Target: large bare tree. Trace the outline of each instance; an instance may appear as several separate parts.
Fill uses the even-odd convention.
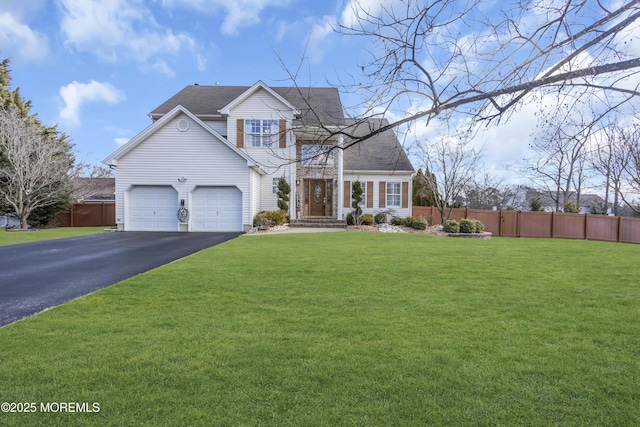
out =
[[[614,215],[618,216],[620,212],[620,196],[623,195],[623,190],[625,171],[630,160],[629,151],[630,144],[626,141],[631,141],[633,133],[616,123],[612,123],[603,128],[595,145],[595,149],[591,151],[589,159],[591,165],[603,182],[605,193],[603,210],[606,213],[611,209]]]
[[[611,0],[516,0],[509,2],[496,2],[448,0],[390,0],[375,2],[351,0],[336,29],[340,34],[361,39],[372,59],[360,65],[362,73],[341,77],[342,91],[362,94],[362,103],[354,106],[354,115],[364,119],[383,116],[390,120],[388,124],[364,134],[354,135],[347,129],[327,129],[328,135],[345,134],[349,145],[361,142],[380,132],[438,118],[449,120],[456,115],[471,116],[475,121],[500,122],[521,105],[552,93],[559,93],[573,104],[587,98],[607,99],[611,105],[633,100],[638,93],[640,59],[638,55],[638,19],[640,15],[640,0],[622,2]]]
[[[20,220],[22,229],[27,229],[30,214],[36,209],[56,204],[62,200],[68,199],[71,190],[69,174],[73,166],[68,155],[66,147],[53,136],[46,133],[41,126],[13,109],[0,109],[0,195],[13,209]]]
[[[437,207],[440,213],[442,222],[450,218],[453,207],[463,199],[464,191],[480,172],[482,156],[482,150],[474,147],[466,137],[466,134],[456,137],[439,137],[426,146],[423,153],[425,166],[430,173],[425,175],[426,186],[432,194],[438,195],[437,202]]]

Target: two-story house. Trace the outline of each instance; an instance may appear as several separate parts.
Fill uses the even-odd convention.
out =
[[[364,188],[363,212],[372,214],[382,211],[399,216],[409,216],[411,212],[411,183],[414,170],[394,132],[389,130],[352,146],[347,135],[364,135],[387,122],[377,120],[359,123],[345,117],[337,88],[270,87],[259,81],[251,87],[189,85],[149,113],[153,123],[102,161],[116,171],[116,220],[119,230],[190,231],[245,231],[251,227],[254,215],[260,211],[277,209],[277,181],[284,176],[291,188],[289,214],[291,218],[320,217],[342,219],[351,211],[351,184],[358,179]]]

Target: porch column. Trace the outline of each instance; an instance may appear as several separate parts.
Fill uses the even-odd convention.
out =
[[[339,135],[338,140],[337,146],[339,147],[336,154],[338,163],[337,180],[338,199],[337,202],[337,219],[343,219],[344,192],[343,185],[344,180],[343,175],[343,135]]]

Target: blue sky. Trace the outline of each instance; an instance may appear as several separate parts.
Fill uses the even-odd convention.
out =
[[[151,123],[146,114],[183,87],[190,84],[251,85],[260,79],[270,85],[292,85],[287,69],[295,72],[301,64],[299,84],[324,86],[356,68],[363,52],[357,41],[334,35],[329,23],[340,19],[346,7],[344,1],[258,0],[29,0],[23,2],[0,0],[0,58],[11,58],[12,86],[20,88],[23,97],[32,101],[32,110],[48,125],[55,124],[73,140],[78,158],[96,164]]]

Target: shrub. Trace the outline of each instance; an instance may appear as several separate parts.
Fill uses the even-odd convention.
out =
[[[415,218],[411,216],[410,216],[406,218],[405,218],[402,225],[409,227],[412,227],[413,223],[415,220]]]
[[[460,231],[458,222],[454,220],[445,220],[444,224],[443,225],[443,230],[444,232],[453,233],[457,233]]]
[[[354,213],[349,212],[346,217],[346,218],[347,225],[353,225],[355,224],[355,220],[353,214]]]
[[[476,227],[473,219],[465,218],[466,219],[462,219],[459,223],[459,232],[462,233],[475,233],[475,229]]]
[[[287,220],[287,216],[283,212],[279,211],[261,211],[254,216],[253,223],[253,227],[266,228],[273,226],[283,225]]]
[[[369,225],[373,224],[374,218],[372,214],[365,214],[361,216],[361,224],[364,225]]]
[[[391,218],[391,224],[396,226],[400,226],[404,225],[404,219],[399,217],[395,217],[395,216]]]
[[[278,183],[277,188],[278,186],[277,198],[278,196],[277,205],[281,211],[286,212],[290,209],[288,203],[290,199],[289,196],[291,190],[290,186],[284,177],[278,178]]]
[[[414,229],[425,230],[426,230],[428,224],[425,218],[418,218],[413,221],[412,226]]]
[[[483,232],[485,228],[484,224],[480,221],[478,220],[474,220],[475,222],[475,233],[481,233]]]
[[[380,212],[375,215],[374,220],[376,224],[382,224],[387,222],[387,217],[386,213],[382,212]]]

